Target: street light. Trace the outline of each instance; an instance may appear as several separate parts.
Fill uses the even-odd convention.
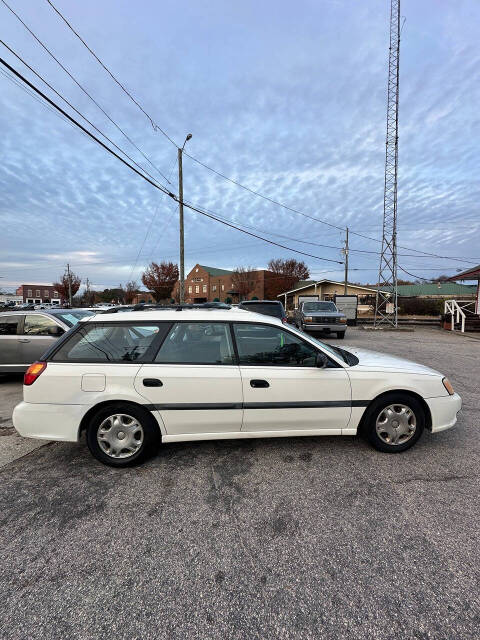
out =
[[[186,137],[184,142],[181,148],[178,148],[178,160],[179,182],[179,221],[180,243],[180,283],[179,292],[180,304],[183,304],[185,300],[185,284],[184,261],[184,227],[183,204],[183,176],[182,155],[186,142],[192,138],[192,134],[190,132]]]

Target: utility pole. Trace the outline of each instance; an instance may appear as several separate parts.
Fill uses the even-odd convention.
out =
[[[178,148],[178,173],[179,209],[179,225],[180,243],[179,241],[180,249],[180,266],[179,273],[180,277],[179,296],[180,304],[184,304],[185,300],[185,281],[184,258],[184,223],[183,200],[183,150],[187,141],[192,138],[192,134],[188,134],[181,148]]]
[[[398,123],[399,89],[400,25],[400,0],[391,0],[390,25],[389,61],[388,78],[386,149],[385,163],[383,233],[376,297],[374,326],[389,325],[397,328],[397,186],[398,164]]]
[[[72,294],[71,279],[71,275],[70,270],[69,263],[67,263],[68,284],[68,288],[69,302],[70,308],[72,308]]]
[[[344,255],[344,265],[345,269],[344,280],[344,295],[347,295],[348,277],[348,271],[349,249],[349,230],[347,225],[346,229],[345,248],[343,251]]]

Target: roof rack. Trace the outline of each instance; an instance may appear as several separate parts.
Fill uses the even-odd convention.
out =
[[[120,307],[116,307],[102,311],[103,314],[107,314],[116,313],[128,310],[135,311],[162,310],[173,310],[178,311],[194,309],[232,309],[231,305],[223,303],[206,302],[208,303],[178,304],[155,304],[141,303],[134,305],[125,305]]]

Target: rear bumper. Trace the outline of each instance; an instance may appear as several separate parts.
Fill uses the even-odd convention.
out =
[[[462,401],[460,396],[455,393],[454,395],[425,399],[426,402],[430,410],[432,418],[432,433],[440,432],[448,429],[454,426],[457,421],[457,415],[462,406]]]
[[[17,432],[24,437],[61,441],[67,441],[74,442],[78,441],[79,427],[82,418],[89,407],[85,405],[63,405],[20,402],[14,409],[12,421]]]

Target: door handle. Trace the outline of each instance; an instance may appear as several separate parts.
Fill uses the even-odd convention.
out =
[[[19,339],[18,342],[23,343],[29,343],[30,341],[30,339]]]
[[[161,380],[153,378],[146,378],[144,379],[143,380],[143,385],[147,387],[159,387],[163,386],[163,384]]]
[[[250,381],[250,386],[254,388],[267,388],[271,385],[265,380],[257,379],[253,379],[251,380]]]

